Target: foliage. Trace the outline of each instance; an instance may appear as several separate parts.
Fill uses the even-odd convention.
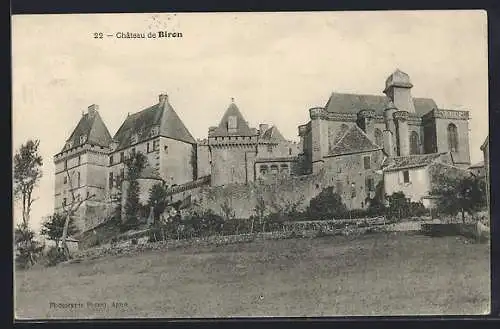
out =
[[[420,216],[428,213],[424,206],[421,202],[413,202],[408,198],[407,198],[403,192],[396,192],[391,195],[386,196],[387,202],[388,200],[387,215],[388,219],[393,220],[398,220],[415,216]]]
[[[341,196],[335,192],[333,187],[329,187],[324,189],[315,197],[311,199],[309,206],[307,209],[307,213],[310,218],[314,218],[319,220],[328,219],[332,219],[342,217],[347,213],[347,209],[346,205],[342,201]]]
[[[486,187],[486,182],[481,178],[472,175],[468,176],[452,176],[442,175],[442,176],[432,190],[430,194],[437,197],[437,208],[439,212],[446,214],[455,216],[459,213],[461,213],[463,222],[465,220],[465,214],[466,212],[472,215],[487,206]]]
[[[56,243],[56,245],[59,245],[59,241],[62,237],[64,227],[66,218],[63,214],[59,213],[55,213],[46,220],[42,225],[41,231],[40,233]],[[68,227],[68,235],[75,235],[78,231],[75,225],[74,221],[74,217],[70,217],[70,221]]]
[[[131,156],[127,157],[124,161],[128,183],[127,197],[125,205],[125,221],[123,229],[127,229],[134,227],[138,225],[138,214],[140,206],[139,199],[139,195],[140,191],[139,184],[137,180],[140,176],[140,175],[146,164],[147,160],[146,156],[140,152],[136,152],[131,154]]]
[[[46,258],[46,266],[54,266],[66,260],[66,257],[63,252],[62,249],[56,246],[52,246],[47,253]]]
[[[28,226],[29,224],[29,217],[32,205],[34,201],[32,194],[39,181],[42,176],[41,167],[43,163],[42,158],[38,152],[40,142],[37,140],[29,140],[19,148],[14,156],[13,173],[13,180],[14,186],[13,191],[14,197],[18,199],[20,198],[22,203],[22,215],[23,225]]]
[[[35,234],[29,227],[26,223],[21,223],[16,227],[15,232],[15,243],[17,250],[16,264],[21,268],[28,268],[32,266],[36,261],[43,250],[43,245],[34,239]]]
[[[150,190],[148,204],[149,207],[153,207],[154,222],[158,221],[160,216],[165,210],[168,204],[167,197],[167,185],[164,183],[156,183]]]

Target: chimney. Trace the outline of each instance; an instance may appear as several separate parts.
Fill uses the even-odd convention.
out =
[[[163,104],[168,101],[168,95],[165,93],[160,94],[158,97],[160,105],[161,104]]]
[[[267,129],[268,131],[269,126],[268,124],[259,124],[259,134],[262,135]]]
[[[99,106],[95,104],[91,104],[93,105],[88,106],[88,113],[90,114],[94,114],[98,111],[99,107]]]

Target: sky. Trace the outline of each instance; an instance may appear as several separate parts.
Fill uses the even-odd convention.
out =
[[[255,13],[100,14],[18,15],[12,17],[13,121],[13,151],[30,138],[40,140],[40,153],[44,159],[42,179],[34,194],[37,199],[33,206],[31,225],[38,232],[42,218],[53,211],[54,177],[53,156],[59,152],[87,107],[92,104],[99,104],[99,111],[111,134],[115,133],[127,115],[157,103],[159,94],[168,93],[171,104],[195,138],[206,139],[208,127],[217,124],[233,98],[251,126],[257,127],[259,123],[275,124],[286,138],[297,140],[297,126],[309,122],[308,108],[325,105],[332,91],[382,95],[386,77],[398,68],[411,76],[413,96],[433,98],[440,108],[470,110],[471,163],[483,161],[480,146],[488,134],[487,16],[485,11],[380,11],[373,12]],[[182,32],[183,38],[118,39],[114,36],[119,32],[148,33],[157,31]],[[14,222],[20,219],[19,205],[14,204]],[[94,32],[115,35],[95,40]]]

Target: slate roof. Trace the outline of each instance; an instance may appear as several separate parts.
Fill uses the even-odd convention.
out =
[[[399,156],[391,158],[387,158],[385,163],[383,165],[383,171],[395,171],[404,169],[413,168],[424,167],[433,163],[440,159],[445,155],[450,153],[445,152],[443,153],[437,153],[413,155],[403,156]]]
[[[251,129],[248,125],[242,114],[236,105],[232,102],[229,106],[222,118],[218,126],[210,135],[214,137],[231,136],[253,136],[257,134],[256,129]],[[237,121],[237,128],[235,132],[228,132],[228,120],[230,116],[235,116]]]
[[[368,110],[366,109],[375,110],[376,114],[383,115],[384,110],[389,106],[390,99],[383,95],[352,94],[348,93],[332,93],[325,106],[326,111],[330,112],[347,113],[356,113],[361,110]],[[413,98],[415,112],[420,115],[424,115],[433,109],[438,108],[437,104],[432,99],[426,98]]]
[[[373,151],[382,150],[384,147],[379,146],[372,142],[363,130],[357,125],[353,125],[339,140],[329,151],[327,156],[336,156],[340,155],[357,153]]]
[[[166,137],[192,144],[196,144],[195,140],[173,108],[167,100],[165,100],[136,113],[129,115],[118,130],[113,139],[118,143],[117,149],[121,149],[127,147],[131,144],[131,138],[134,134],[138,135],[139,141],[150,138],[153,127],[158,127],[160,136]]]
[[[269,128],[262,134],[261,139],[271,141],[277,142],[281,142],[286,141],[286,140],[276,126],[272,126]]]
[[[82,144],[87,143],[99,146],[107,147],[111,143],[112,139],[110,134],[107,128],[97,110],[91,110],[87,113],[83,114],[80,120],[70,136],[67,140],[65,145],[61,151],[61,152],[70,148],[69,146],[71,143],[71,148]],[[81,136],[85,137],[85,142],[80,144]]]

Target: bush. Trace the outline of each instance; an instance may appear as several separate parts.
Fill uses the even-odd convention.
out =
[[[306,211],[310,218],[319,220],[330,219],[338,218],[347,213],[347,208],[342,201],[341,196],[334,191],[333,187],[329,187],[324,189],[315,197],[311,200],[309,206]]]
[[[50,267],[58,264],[67,260],[61,248],[54,246],[52,247],[51,247],[47,253],[46,258],[46,266]]]

